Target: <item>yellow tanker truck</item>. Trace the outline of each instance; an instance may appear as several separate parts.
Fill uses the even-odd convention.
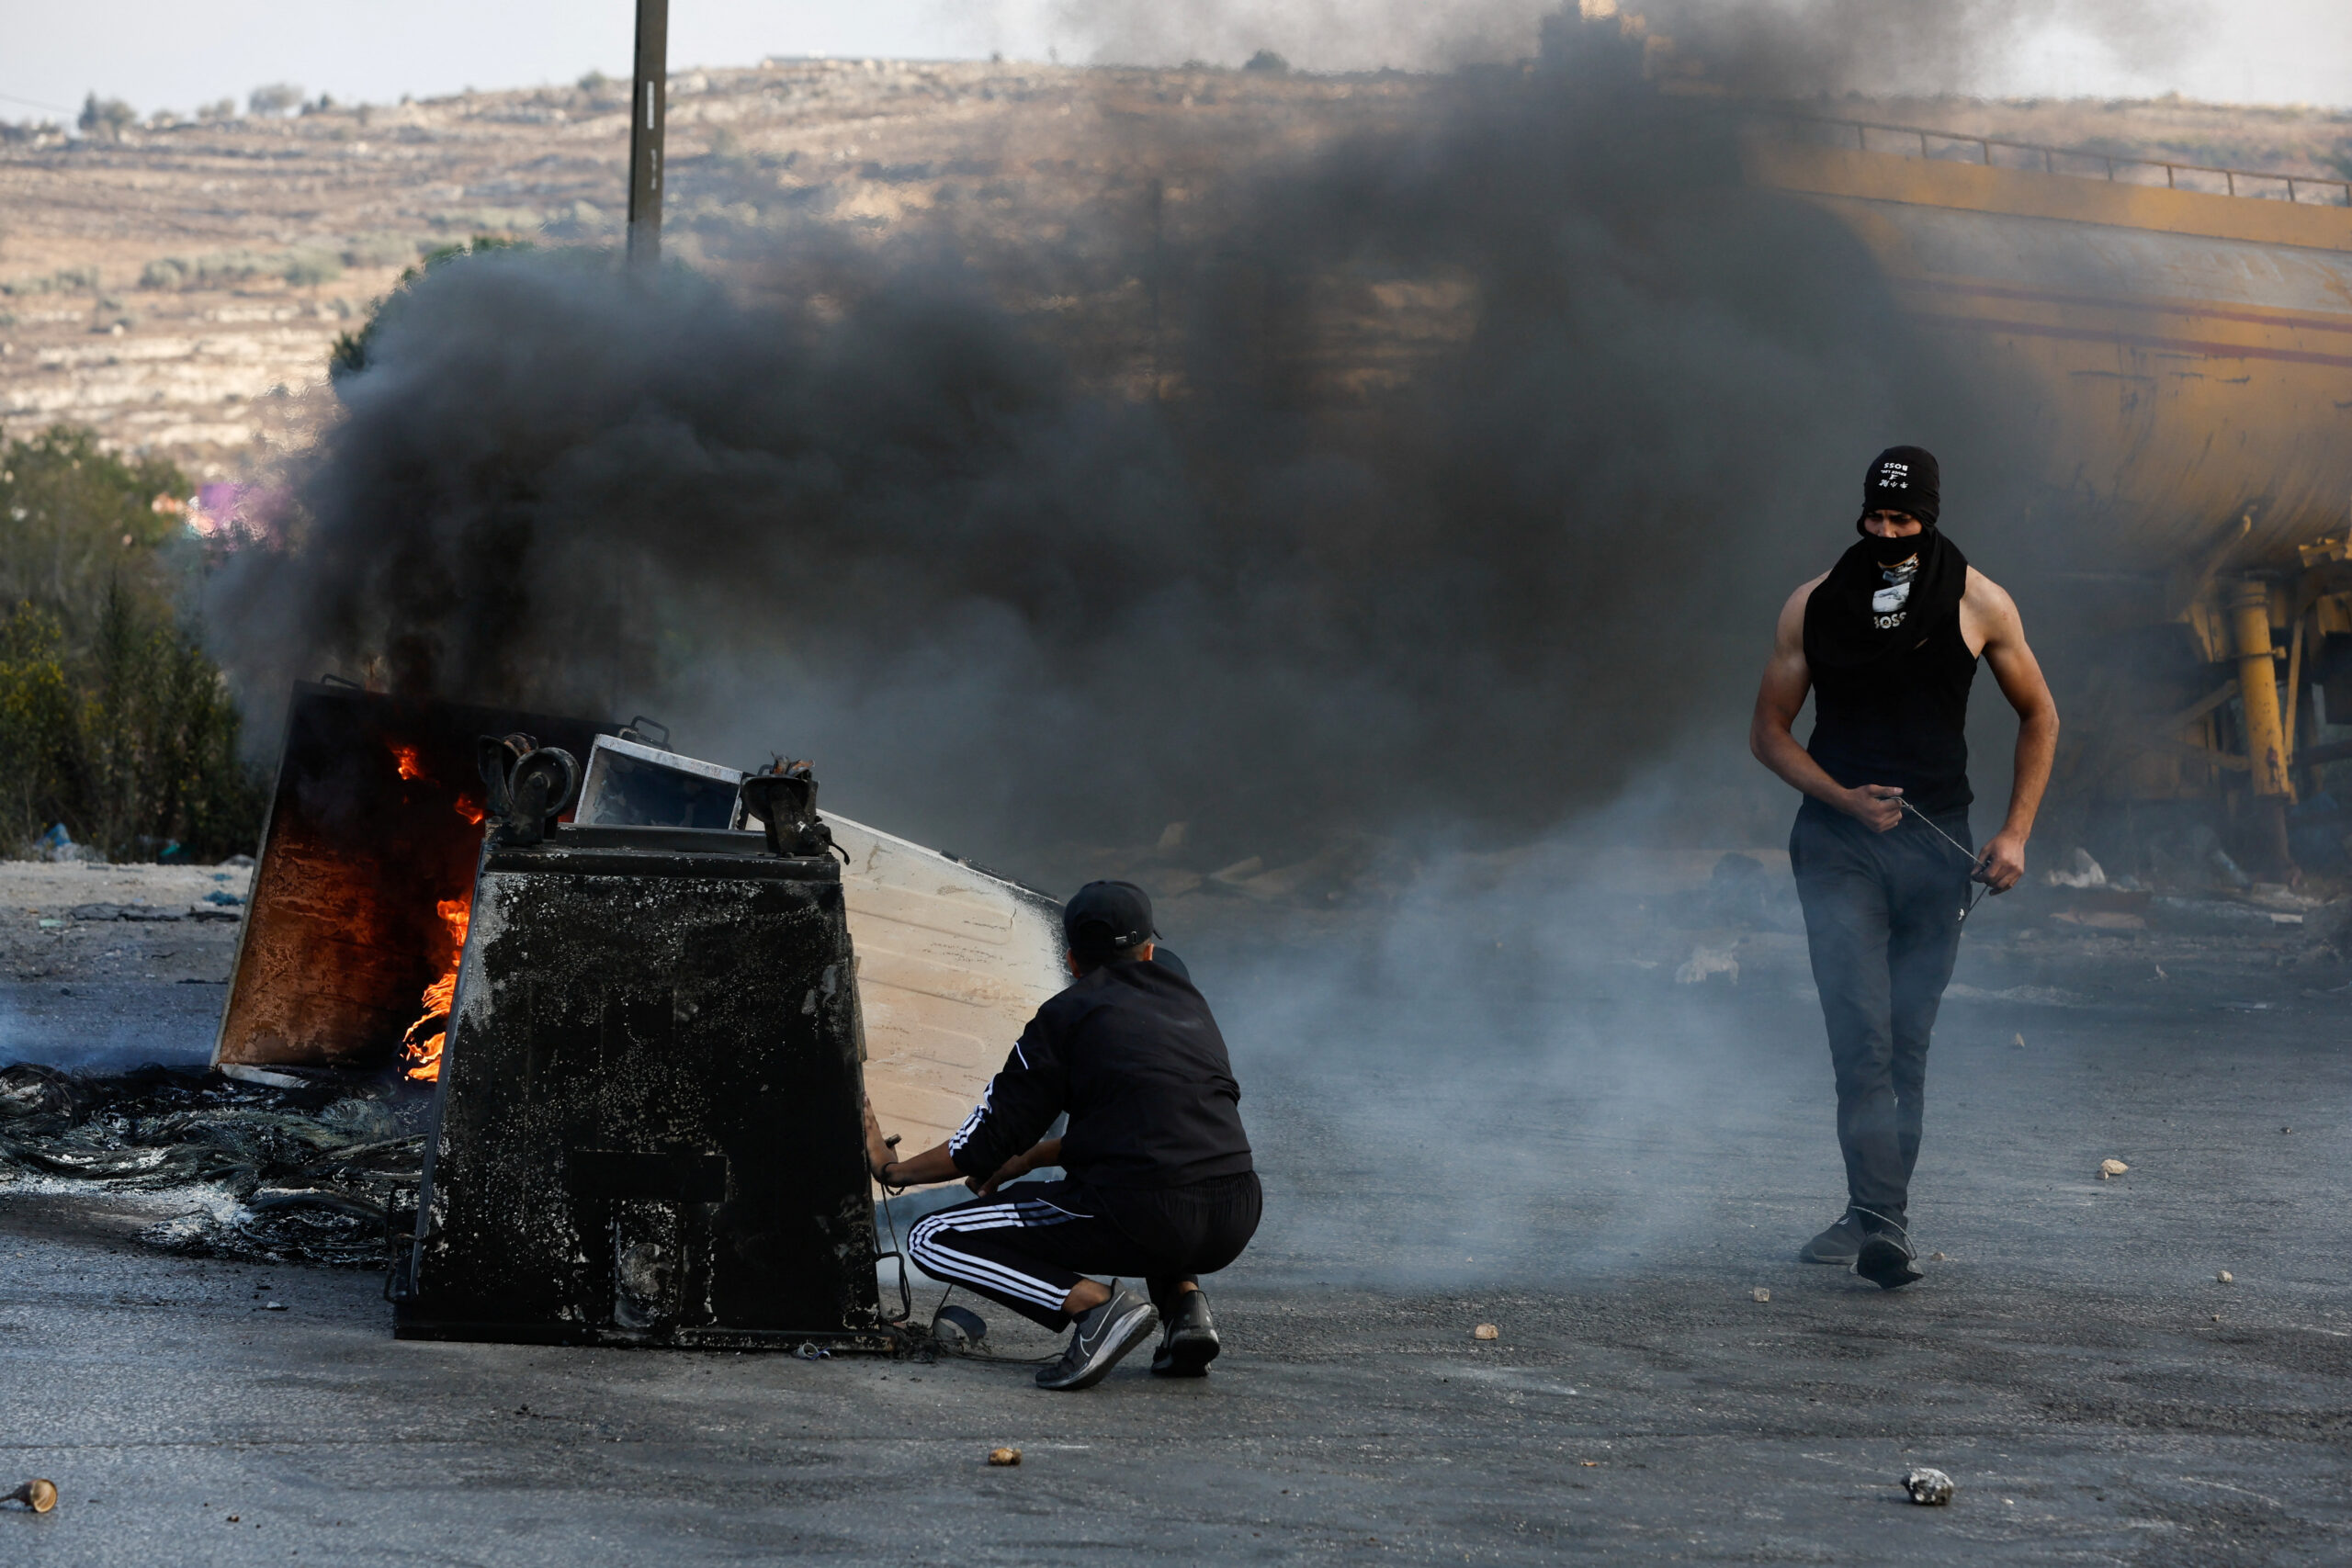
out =
[[[1876,255],[1904,309],[1960,362],[1995,373],[2066,468],[2041,476],[2088,553],[2113,568],[2075,598],[2118,648],[2186,647],[2170,680],[2132,680],[2129,667],[2071,712],[2060,787],[2111,803],[2201,798],[2221,804],[2245,850],[2290,870],[2285,813],[2326,761],[2352,758],[2352,742],[2324,738],[2352,718],[2352,185],[2118,159],[1907,128],[1792,116],[1761,122],[1744,145],[1750,182],[1798,194],[1838,216]]]

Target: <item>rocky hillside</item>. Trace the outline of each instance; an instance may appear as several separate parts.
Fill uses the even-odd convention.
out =
[[[200,479],[243,479],[304,438],[322,412],[327,350],[425,250],[483,234],[598,245],[618,237],[627,141],[626,85],[593,78],[572,88],[481,93],[389,106],[312,106],[299,115],[134,128],[112,142],[7,127],[0,155],[0,429],[14,435],[62,419],[91,424],[113,446],[172,457]],[[964,242],[1082,256],[1093,240],[1214,200],[1220,182],[1362,126],[1397,122],[1464,81],[1396,74],[1348,78],[1202,69],[1153,72],[1007,64],[775,60],[755,69],[686,72],[673,80],[668,244],[673,254],[718,266],[741,264],[745,239],[823,217],[870,242],[928,214],[951,215]],[[2352,165],[2352,116],[2165,102],[2125,104],[1837,101],[1818,112],[2192,162],[2339,175]],[[1048,269],[1027,268],[1018,305],[1049,314],[1063,307]],[[1088,288],[1115,293],[1125,276],[1114,264]]]

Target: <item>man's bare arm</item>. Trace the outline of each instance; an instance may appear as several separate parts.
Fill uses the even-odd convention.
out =
[[[1865,785],[1850,790],[1838,784],[1794,739],[1791,729],[1810,689],[1810,673],[1804,653],[1804,622],[1809,596],[1824,579],[1817,578],[1800,586],[1782,607],[1776,628],[1774,647],[1763,676],[1751,721],[1750,752],[1770,770],[1797,790],[1854,817],[1878,832],[1890,829],[1901,819],[1900,790],[1891,785]]]
[[[1980,651],[2004,695],[2019,717],[2010,803],[2001,829],[1986,844],[1979,859],[1980,874],[1996,891],[2006,891],[2022,878],[2025,870],[2024,851],[2051,775],[2060,726],[2054,701],[2036,659],[2026,641],[2018,610],[2007,592],[1971,568],[1966,592],[1968,620],[1984,635]]]

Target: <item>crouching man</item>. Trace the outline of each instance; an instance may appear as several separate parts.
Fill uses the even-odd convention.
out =
[[[1073,984],[1041,1007],[969,1119],[946,1143],[900,1161],[870,1126],[869,1157],[876,1181],[894,1188],[966,1179],[979,1198],[928,1214],[911,1229],[910,1256],[929,1275],[957,1283],[1055,1330],[1076,1324],[1065,1354],[1036,1376],[1042,1388],[1088,1389],[1164,1323],[1151,1371],[1162,1376],[1201,1377],[1221,1346],[1196,1277],[1228,1266],[1254,1235],[1262,1197],[1238,1110],[1238,1090],[1216,1022],[1181,966],[1156,952],[1150,900],[1132,883],[1095,881],[1080,890],[1064,913]],[[1150,1299],[1104,1286],[1088,1273],[1143,1278]],[[1006,1186],[1029,1171],[1058,1165],[1064,1179]],[[1065,1111],[1069,1119],[1061,1138],[1039,1141]]]

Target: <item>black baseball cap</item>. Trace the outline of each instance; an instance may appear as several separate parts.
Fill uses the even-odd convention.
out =
[[[1136,885],[1124,881],[1095,881],[1083,886],[1066,904],[1062,919],[1069,950],[1081,961],[1101,961],[1156,937],[1149,897]]]

